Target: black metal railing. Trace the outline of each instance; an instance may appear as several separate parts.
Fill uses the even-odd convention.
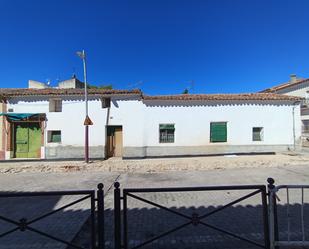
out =
[[[91,249],[104,249],[104,194],[103,185],[104,184],[100,183],[97,190],[65,191],[36,192],[3,193],[0,193],[0,198],[24,198],[31,197],[72,196],[82,196],[82,197],[58,208],[32,219],[28,219],[26,216],[18,220],[13,219],[0,214],[0,220],[15,226],[15,227],[4,232],[0,234],[0,245],[1,243],[1,238],[9,235],[17,231],[25,232],[26,231],[30,231],[55,241],[59,242],[68,246],[71,248],[82,249],[87,249],[83,247],[75,244],[71,242],[48,233],[34,227],[33,228],[33,224],[61,211],[65,209],[75,205],[83,201],[88,200],[90,201],[90,209],[91,237],[90,239]]]
[[[273,178],[268,178],[268,186],[262,185],[213,186],[199,187],[155,188],[127,188],[121,189],[118,181],[114,185],[114,245],[110,248],[119,249],[136,249],[145,247],[163,238],[189,226],[207,228],[258,248],[273,249],[277,249],[279,245],[307,245],[309,241],[305,241],[304,208],[304,189],[309,187],[309,185],[287,185],[275,186]],[[21,218],[13,218],[6,214],[1,213],[0,208],[0,221],[10,225],[7,231],[1,231],[0,236],[0,246],[1,244],[1,239],[18,231],[22,232],[29,231],[49,239],[64,244],[70,249],[105,249],[104,222],[104,186],[100,183],[97,190],[66,191],[34,192],[0,193],[0,201],[3,197],[5,201],[11,198],[29,198],[27,203],[31,202],[33,197],[54,197],[75,196],[73,201],[42,214],[34,216],[26,215],[20,215]],[[43,230],[36,223],[75,205],[84,201],[89,201],[90,205],[90,214],[87,213],[88,220],[90,225],[86,227],[90,233],[89,241],[87,248],[83,245],[78,245],[67,238],[61,238]],[[258,221],[258,227],[255,228],[254,232],[258,231],[259,237],[250,238],[250,233],[233,232],[225,227],[215,225],[211,223],[209,217],[216,215],[222,215],[220,212],[239,203],[255,196],[254,202],[262,213]],[[128,218],[129,214],[128,199],[136,200],[142,202],[142,206],[149,205],[163,211],[174,215],[177,219],[177,224],[171,223],[173,227],[169,228],[165,231],[152,229],[151,234],[143,237],[138,241],[131,238],[136,231],[129,231],[130,222],[143,223],[149,220],[131,220]],[[155,193],[178,193],[207,192],[215,191],[221,193],[226,192],[237,191],[237,198],[222,205],[217,205],[216,207],[199,209],[199,215],[196,210],[193,212],[189,209],[184,210],[157,203]],[[301,189],[301,213],[302,241],[294,241],[290,240],[290,205],[289,198],[290,194],[289,189]],[[281,189],[286,190],[287,196],[287,233],[288,237],[287,241],[279,239],[279,234],[278,219],[285,223],[285,218],[278,217],[278,210],[284,206],[277,206],[278,197],[276,193]],[[155,213],[159,216],[153,216],[164,220],[161,213]],[[10,203],[6,203],[3,210],[10,207]],[[147,194],[155,198],[144,197]],[[138,218],[142,211],[138,209]],[[234,215],[240,209],[234,209]],[[249,222],[246,217],[246,222],[251,224],[251,219]],[[246,215],[249,209],[244,210]],[[235,218],[240,221],[242,217]],[[21,209],[18,215],[24,211]],[[217,220],[218,216],[212,218]],[[240,193],[244,190],[247,193]],[[146,215],[153,215],[151,212]],[[194,202],[189,204],[193,206]],[[250,209],[255,213],[257,211]]]
[[[302,184],[294,185],[275,185],[275,182],[273,178],[268,178],[269,204],[269,211],[270,233],[271,243],[270,248],[275,249],[283,247],[290,248],[308,248],[309,244],[308,233],[305,223],[308,223],[308,209],[306,208],[305,197],[305,190],[308,191],[309,185]],[[285,232],[285,236],[283,236],[283,231]],[[277,202],[281,202],[280,206]],[[280,220],[280,226],[278,225]]]
[[[264,248],[268,249],[270,244],[269,235],[268,212],[266,186],[262,185],[251,185],[229,186],[190,187],[170,188],[131,188],[123,189],[121,194],[120,184],[117,181],[114,185],[114,210],[115,214],[114,216],[115,228],[114,232],[115,236],[115,249],[129,249],[128,226],[128,220],[127,213],[128,209],[127,204],[128,197],[133,198],[176,215],[187,220],[187,221],[155,236],[129,248],[134,249],[140,248],[168,235],[186,227],[190,225],[196,226],[201,225],[239,240],[241,240],[260,248]],[[187,192],[198,191],[227,191],[229,190],[252,190],[252,192],[226,204],[201,215],[194,213],[192,215],[188,215],[144,198],[137,195],[137,193]],[[205,221],[206,218],[219,212],[240,202],[258,194],[261,194],[261,198],[263,231],[262,232],[264,236],[263,243],[260,243],[217,226],[212,225]]]

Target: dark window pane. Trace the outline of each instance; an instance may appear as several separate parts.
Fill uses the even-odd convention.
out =
[[[162,143],[174,143],[174,135],[175,131],[174,124],[160,124],[159,127],[159,142]]]
[[[262,135],[263,127],[253,127],[252,131],[253,131],[252,135],[253,137],[252,136],[253,141],[262,141]]]
[[[47,131],[49,132],[48,141],[50,143],[60,143],[61,141],[61,131]]]

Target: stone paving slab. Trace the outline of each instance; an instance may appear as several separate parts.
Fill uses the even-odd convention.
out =
[[[255,184],[267,184],[266,179],[271,176],[275,178],[278,184],[309,184],[309,175],[307,166],[294,166],[290,167],[259,169],[239,169],[199,171],[185,171],[169,173],[137,174],[122,174],[119,180],[122,187],[136,188],[141,187],[167,187],[190,186],[232,185]],[[182,218],[140,201],[128,198],[128,227],[129,249],[145,241],[186,221]],[[263,235],[261,202],[260,196],[256,196],[237,204],[206,219],[209,223],[225,229],[252,240],[262,243]],[[235,199],[245,194],[241,191],[221,191],[220,193],[210,192],[204,194],[198,193],[151,193],[138,195],[176,211],[190,215],[194,212],[201,214],[206,213]],[[228,248],[232,249],[245,248],[259,248],[217,232],[200,226],[191,226],[141,248]],[[301,239],[299,216],[299,208],[300,192],[294,192],[292,202],[293,227],[292,238]],[[108,227],[113,227],[112,200],[110,196],[111,201],[106,201],[108,210],[106,222]],[[286,221],[286,203],[283,197],[279,205],[279,217]],[[107,248],[113,248],[113,229],[107,229]],[[282,239],[287,238],[286,223],[280,222],[280,235]],[[309,207],[306,203],[305,210],[305,223],[309,225]],[[309,233],[305,234],[309,239]]]
[[[31,191],[53,191],[76,190],[95,190],[98,183],[105,182],[105,191],[112,184],[117,175],[113,174],[87,173],[80,174],[71,172],[73,173],[29,173],[9,175],[0,175],[0,193],[11,193]],[[0,198],[0,215],[18,222],[22,218],[29,220],[39,217],[85,196],[86,195],[79,195],[75,196],[70,195],[66,196],[30,197],[20,197]],[[90,198],[66,208],[54,214],[32,224],[31,227],[48,234],[69,242],[74,238],[90,215]],[[66,245],[50,239],[31,231],[20,232],[19,230],[0,239],[0,249],[42,249],[66,249]],[[0,235],[16,226],[4,221],[0,221]]]
[[[267,177],[271,176],[275,178],[278,184],[309,184],[309,177],[308,166],[293,166],[287,167],[263,168],[222,169],[202,171],[190,171],[155,173],[123,173],[119,178],[122,187],[165,187],[188,186],[198,186],[242,184],[266,184]],[[105,190],[119,175],[115,173],[101,172],[88,173],[84,172],[58,173],[44,173],[0,174],[0,191],[28,191],[86,189],[95,189],[98,182],[105,182]],[[157,209],[134,200],[129,203],[130,226],[131,224],[129,242],[131,246],[141,242],[157,233],[178,224],[183,221]],[[147,248],[246,248],[251,248],[229,237],[201,227],[188,227],[188,229],[175,234],[160,241],[154,243]],[[176,210],[190,214],[194,211],[203,213],[226,203],[241,193],[224,192],[219,194],[209,193],[205,195],[191,193],[183,195],[177,194],[156,194],[144,196]],[[248,236],[253,239],[261,240],[260,220],[251,223],[260,212],[260,208],[257,198],[253,198],[234,207],[209,221],[233,230],[242,235]],[[82,206],[76,210],[72,209],[64,213],[71,214],[53,219],[53,225],[42,224],[41,227],[50,231],[71,239],[66,233],[76,234],[87,218],[83,213],[89,212],[89,208]],[[106,242],[107,248],[112,248],[113,242],[113,191],[110,191],[105,200],[106,208]],[[12,248],[57,248],[61,248],[59,244],[50,245],[48,241],[42,238],[34,240],[30,246],[26,238],[17,239],[12,236],[10,242]],[[46,207],[50,210],[68,200],[60,198],[49,201],[43,201],[42,207]],[[297,202],[299,198],[299,193],[294,193],[295,216],[298,214],[299,206]],[[284,198],[281,199],[280,215],[285,215],[285,205]],[[19,216],[20,204],[12,210],[8,210],[14,215]],[[34,215],[33,210],[24,208],[28,214]],[[284,224],[280,236],[286,236]],[[296,230],[293,236],[299,236],[300,231]],[[59,227],[71,230],[63,232]],[[80,218],[72,218],[75,213]],[[309,208],[305,206],[306,214]],[[295,226],[298,224],[295,217]],[[34,209],[39,210],[40,206]],[[65,217],[69,217],[66,222]],[[238,222],[243,222],[241,226]],[[0,246],[2,241],[0,237]]]

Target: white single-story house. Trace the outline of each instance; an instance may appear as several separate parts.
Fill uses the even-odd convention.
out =
[[[156,96],[146,96],[139,90],[123,90],[89,89],[89,115],[93,123],[89,130],[90,158],[105,158],[115,156],[126,158],[140,158],[151,157],[240,153],[277,152],[297,149],[300,143],[301,132],[300,111],[300,97],[270,93],[234,94],[191,94]],[[27,88],[23,89],[0,89],[0,93],[3,104],[1,113],[2,121],[2,136],[1,151],[2,159],[24,158],[59,159],[70,158],[75,159],[84,157],[84,143],[85,139],[84,126],[85,113],[84,90],[80,88]]]
[[[304,99],[302,99],[301,108],[301,116],[302,136],[302,145],[308,147],[309,145],[309,79],[307,78],[300,78],[298,77],[294,74],[292,74],[289,81],[263,90],[259,93],[274,93],[286,95],[300,97]]]

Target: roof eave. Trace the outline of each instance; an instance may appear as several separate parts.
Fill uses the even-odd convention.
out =
[[[279,85],[269,88],[265,89],[261,91],[259,92],[261,93],[265,92],[263,93],[269,92],[274,93],[283,89],[284,89],[302,84],[308,81],[309,81],[309,79],[303,79],[297,82],[287,84]]]

